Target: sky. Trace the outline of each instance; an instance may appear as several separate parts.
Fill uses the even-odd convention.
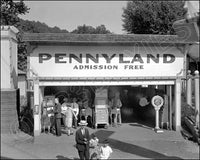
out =
[[[122,34],[126,32],[122,30],[122,17],[123,9],[121,8],[126,7],[127,1],[24,1],[25,4],[30,8],[29,12],[19,17],[26,20],[30,20],[39,21],[44,23],[51,27],[57,26],[61,29],[65,29],[70,32],[75,29],[79,26],[84,24],[96,27],[102,24],[106,26],[107,29],[116,34]]]

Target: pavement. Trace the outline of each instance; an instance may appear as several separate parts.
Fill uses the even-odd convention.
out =
[[[162,133],[155,133],[153,128],[143,125],[136,123],[127,123],[122,125],[119,127],[110,127],[107,129],[101,128],[93,129],[89,128],[90,134],[95,132],[100,141],[100,145],[104,139],[108,139],[113,150],[113,154],[111,155],[111,159],[199,159],[199,145],[191,141],[185,140],[182,136],[180,132],[166,130]],[[11,134],[1,134],[1,159],[78,159],[78,153],[75,147],[75,135],[68,136],[65,132],[62,132],[62,136],[58,137],[52,134],[47,134],[43,133],[39,136],[33,137],[19,131],[19,132]]]

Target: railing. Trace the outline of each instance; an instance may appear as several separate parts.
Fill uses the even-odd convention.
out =
[[[188,73],[186,81],[186,86],[187,90],[186,91],[187,107],[187,111],[185,111],[186,115],[184,118],[185,123],[189,129],[193,136],[195,141],[196,141],[199,143],[200,143],[200,139],[199,134],[200,133],[199,120],[200,113],[199,112],[200,108],[199,103],[199,71],[196,70],[194,73],[194,75],[191,75],[191,71],[188,71]],[[191,93],[194,93],[194,96],[192,96],[193,94]],[[193,101],[194,98],[194,103]]]

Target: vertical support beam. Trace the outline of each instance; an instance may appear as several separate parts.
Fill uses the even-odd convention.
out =
[[[192,105],[192,77],[190,73],[192,72],[189,70],[188,69],[187,83],[187,93],[186,91],[187,97],[187,105],[188,103],[191,107]]]
[[[181,83],[181,79],[179,78],[176,79],[175,90],[175,126],[174,126],[176,131],[180,131],[181,127],[181,88],[182,90]]]
[[[42,126],[41,122],[42,108],[42,104],[44,97],[44,87],[39,87],[39,120],[40,120],[39,122],[40,134],[41,132],[42,127],[41,124]]]
[[[197,69],[195,72],[195,81],[194,79],[195,83],[195,112],[197,113],[196,118],[196,124],[194,125],[198,126],[199,124],[199,109],[200,111],[199,97],[200,96],[199,93],[199,72]]]
[[[167,88],[167,94],[169,98],[168,101],[168,108],[169,106],[168,110],[169,109],[168,113],[169,123],[169,129],[172,130],[172,85],[168,85]]]
[[[170,84],[169,89],[169,94],[170,92],[169,99],[169,109],[170,107],[169,116],[170,126],[170,130],[172,130],[172,87]]]
[[[40,129],[41,131],[40,124],[40,119],[39,112],[40,114],[39,109],[39,82],[38,80],[34,80],[34,136],[36,136],[40,135]]]

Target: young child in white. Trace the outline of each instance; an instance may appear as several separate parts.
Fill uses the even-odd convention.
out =
[[[111,146],[110,148],[108,140],[105,140],[103,146],[101,146],[100,151],[100,159],[109,159],[111,155],[112,151],[113,153]]]

